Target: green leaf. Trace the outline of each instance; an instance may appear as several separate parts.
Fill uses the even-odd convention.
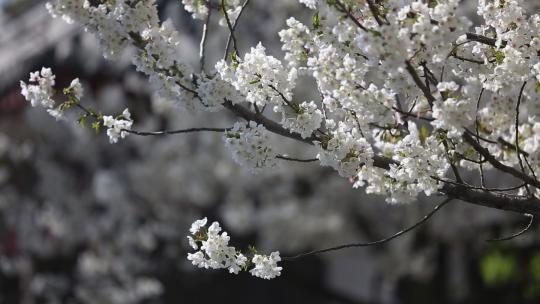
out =
[[[495,62],[498,64],[496,65],[502,64],[505,58],[505,53],[501,51],[496,51],[494,57],[495,55]]]
[[[423,144],[424,144],[426,140],[429,136],[429,129],[425,126],[421,126],[419,134],[420,140],[422,143]]]
[[[540,82],[537,81],[535,84],[535,91],[536,93],[540,93]]]
[[[96,121],[92,123],[92,129],[94,129],[96,133],[96,134],[100,132],[101,125],[100,121]]]
[[[318,29],[320,25],[319,12],[320,11],[316,11],[312,18],[313,26],[314,29]]]
[[[87,116],[85,115],[81,115],[77,120],[77,121],[81,126],[86,127],[87,123]]]

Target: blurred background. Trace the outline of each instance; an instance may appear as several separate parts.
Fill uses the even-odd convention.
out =
[[[388,236],[415,222],[443,198],[422,198],[414,204],[392,206],[385,203],[383,197],[369,196],[332,171],[313,164],[286,163],[264,174],[253,175],[233,162],[220,134],[197,134],[166,137],[130,137],[112,146],[104,134],[99,135],[72,122],[57,122],[44,111],[31,108],[20,95],[19,80],[27,80],[29,73],[44,66],[54,68],[59,87],[67,86],[73,78],[80,77],[86,92],[83,102],[106,113],[118,113],[128,106],[134,117],[136,130],[154,130],[193,127],[229,127],[235,119],[226,113],[194,115],[180,111],[174,103],[157,98],[147,80],[130,65],[130,50],[117,62],[103,60],[97,41],[78,27],[50,17],[44,7],[44,0],[0,0],[0,303],[362,303],[540,303],[540,238],[537,227],[514,241],[488,244],[485,239],[512,234],[524,227],[528,218],[454,201],[426,224],[407,235],[382,246],[346,250],[283,264],[283,276],[271,281],[256,279],[244,273],[234,277],[226,272],[195,269],[186,258],[188,247],[186,237],[190,224],[196,219],[206,216],[212,221],[219,220],[231,235],[233,245],[240,248],[253,244],[262,252],[280,250],[283,256],[351,241],[370,241]],[[311,13],[294,0],[252,0],[238,28],[241,51],[261,41],[278,58],[283,57],[277,34],[291,15],[309,24]],[[162,21],[170,17],[181,34],[184,60],[197,65],[201,22],[195,21],[183,10],[180,0],[158,0]],[[221,56],[227,32],[214,21],[208,46],[210,65]],[[315,153],[309,146],[276,138],[282,153],[311,158]],[[474,16],[474,1],[464,1],[463,12]],[[538,12],[536,1],[527,1],[531,12]],[[296,92],[300,96],[310,94],[308,85]],[[499,176],[489,176],[493,183],[503,183]]]

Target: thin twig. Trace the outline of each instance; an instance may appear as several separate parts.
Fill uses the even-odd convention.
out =
[[[381,244],[386,243],[418,227],[424,223],[434,215],[438,211],[445,205],[450,202],[453,198],[447,198],[441,203],[435,206],[434,209],[427,214],[420,220],[411,226],[394,234],[390,237],[375,241],[371,242],[363,243],[354,243],[337,246],[319,250],[316,250],[300,254],[290,257],[285,257],[281,259],[284,261],[291,261],[310,256],[324,253],[334,251],[345,249],[347,248],[364,247],[372,246]]]
[[[299,162],[306,163],[319,161],[318,160],[317,158],[309,159],[301,159],[289,157],[285,155],[277,155],[276,158],[288,161]]]
[[[226,5],[226,0],[221,0],[222,11],[223,11],[227,25],[228,26],[229,32],[232,38],[233,43],[233,47],[237,55],[238,54],[239,54],[236,37],[235,37],[234,33],[234,29],[230,19],[227,12]],[[226,55],[228,52],[228,45],[226,49]],[[235,22],[236,24],[236,19]]]
[[[431,176],[431,178],[444,183],[453,185],[463,187],[470,189],[486,191],[491,192],[505,192],[517,190],[525,186],[526,184],[527,183],[519,184],[521,185],[505,188],[495,188],[479,187],[467,184],[463,182],[459,182],[442,179],[435,176]]]
[[[533,223],[535,218],[534,215],[530,214],[525,214],[523,215],[529,218],[529,221],[525,228],[518,232],[507,237],[498,238],[494,239],[489,239],[485,241],[489,242],[505,241],[510,240],[516,238],[522,235],[528,231],[531,227]]]
[[[297,113],[298,113],[299,109],[299,106],[295,104],[291,101],[286,98],[282,92],[277,89],[274,85],[270,84],[268,86],[278,94],[285,103],[287,105]]]
[[[479,120],[478,113],[480,105],[481,99],[485,89],[482,86],[479,96],[477,100],[475,116],[475,128],[478,144],[480,144],[479,139]],[[481,185],[482,187],[486,187],[485,181],[485,177],[483,168],[483,164],[481,161],[479,164],[479,169]]]
[[[200,128],[192,128],[176,130],[149,131],[142,131],[123,129],[122,131],[141,136],[157,136],[168,135],[188,133],[199,132],[225,132],[230,130],[233,128],[211,128],[204,127]]]
[[[476,133],[472,131],[467,128],[464,128],[465,132],[475,137],[476,138],[491,144],[498,144],[498,142],[493,140],[491,140],[476,134]],[[513,148],[513,145],[512,146]]]
[[[459,60],[464,61],[481,65],[485,64],[484,61],[470,58],[463,57],[456,54],[454,54],[451,56]]]
[[[238,22],[250,0],[246,0],[243,4],[239,13],[232,27],[232,31],[229,29],[230,30],[225,49],[223,57],[223,61],[227,59],[227,57],[233,37],[233,34],[239,22]]]
[[[474,41],[468,40],[463,42],[462,42],[455,45],[454,46],[450,52],[448,53],[446,57],[443,65],[441,71],[440,78],[440,82],[444,81],[443,80],[445,69],[449,58],[457,52],[457,48],[461,46],[469,43]]]
[[[408,117],[415,118],[421,120],[430,121],[430,122],[435,120],[435,119],[427,117],[421,116],[420,114],[416,113],[416,114],[409,111],[410,112],[406,112],[395,107],[392,107],[392,109],[401,114]],[[412,108],[411,109],[412,111]]]
[[[350,20],[354,22],[358,27],[364,31],[368,32],[368,29],[363,26],[358,20],[342,2],[338,0],[334,0],[336,5],[345,13],[346,13]]]
[[[525,174],[526,174],[525,169],[521,155],[519,145],[519,120],[520,106],[525,86],[526,86],[527,82],[525,81],[522,86],[520,90],[516,106],[515,113],[516,111],[515,120],[515,144],[516,152],[520,167],[521,171]],[[529,195],[532,195],[532,193],[528,186],[525,186],[526,190]]]

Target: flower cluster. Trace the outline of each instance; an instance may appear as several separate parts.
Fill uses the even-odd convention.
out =
[[[302,138],[306,138],[311,136],[312,132],[321,126],[324,117],[322,111],[318,109],[318,108],[314,101],[309,102],[304,102],[300,104],[296,110],[297,114],[293,117],[286,118],[284,119],[283,126],[291,130],[292,131],[300,134]]]
[[[314,10],[315,8],[316,10],[319,0],[299,0],[300,3],[302,3],[309,8]]]
[[[435,120],[431,123],[434,127],[448,131],[448,135],[452,137],[459,137],[463,132],[463,128],[469,126],[474,120],[476,107],[475,100],[466,96],[475,96],[469,91],[470,87],[464,87],[462,93],[455,82],[442,82],[437,85],[437,88],[441,94],[442,98],[437,100],[434,104],[433,109],[433,117]]]
[[[30,73],[29,85],[22,81],[20,83],[21,89],[21,93],[27,101],[29,101],[33,107],[40,106],[46,109],[49,114],[57,120],[62,120],[64,110],[70,107],[81,99],[84,91],[78,78],[72,80],[69,87],[65,88],[63,92],[70,100],[56,107],[55,106],[55,102],[53,98],[55,93],[54,86],[56,77],[50,68],[42,68],[40,71]]]
[[[33,107],[40,106],[49,109],[53,107],[55,103],[53,99],[54,91],[55,80],[55,76],[50,68],[42,68],[41,71],[37,71],[30,74],[29,85],[22,81],[20,83],[21,88],[21,92],[25,99],[30,102]]]
[[[232,152],[233,158],[236,162],[247,167],[253,172],[258,172],[263,169],[275,167],[277,164],[276,155],[269,142],[269,134],[263,125],[258,125],[255,121],[250,121],[248,124],[237,122],[234,126],[232,130],[225,132],[224,140],[225,142],[225,146]]]
[[[370,143],[363,137],[356,128],[349,128],[345,123],[340,123],[338,128],[330,133],[330,138],[326,143],[326,147],[320,147],[320,151],[317,156],[323,166],[330,166],[337,170],[340,175],[348,178],[356,176],[362,166],[371,166],[373,162],[373,151]]]
[[[131,2],[133,1],[105,1],[98,5],[93,5],[88,1],[64,0],[55,0],[47,3],[47,7],[53,17],[60,16],[69,22],[76,22],[82,24],[88,32],[95,33],[101,43],[106,58],[117,58],[125,48],[130,45],[131,37],[132,33],[138,34],[145,29],[157,26],[159,20],[154,0]]]
[[[182,0],[182,4],[184,5],[184,9],[188,12],[191,13],[193,18],[196,19],[204,20],[207,18],[209,11],[208,2],[205,0]]]
[[[242,253],[229,245],[230,238],[227,232],[223,231],[218,222],[214,222],[206,229],[207,217],[193,223],[190,229],[191,236],[187,236],[190,246],[197,252],[193,253],[188,253],[187,259],[194,265],[200,268],[213,269],[226,269],[233,274],[237,274],[241,271],[253,267],[249,272],[254,276],[266,279],[272,279],[281,275],[282,267],[277,266],[277,262],[282,261],[278,252],[272,252],[269,256],[261,255],[254,253],[251,261]]]
[[[409,122],[409,134],[402,139],[395,147],[394,158],[400,165],[390,165],[390,169],[387,174],[389,178],[387,186],[388,196],[387,201],[391,203],[401,203],[413,201],[417,197],[418,193],[423,192],[428,196],[434,194],[442,187],[441,183],[432,177],[442,178],[446,172],[449,166],[446,158],[440,156],[445,153],[441,143],[434,135],[426,138],[421,138],[416,124]]]
[[[282,267],[276,265],[281,260],[279,252],[273,252],[268,256],[255,254],[252,260],[253,265],[254,263],[254,268],[249,271],[253,276],[269,280],[275,278],[281,274]]]
[[[205,20],[208,18],[210,11],[210,7],[211,5],[210,0],[182,0],[182,4],[184,5],[184,9],[191,14],[194,19]],[[229,0],[223,1],[224,7],[223,9],[220,2],[220,11],[225,10],[228,18],[231,24],[231,26],[235,24],[236,20],[238,17],[242,8],[240,0]],[[227,22],[227,18],[223,15],[219,21],[219,25],[224,27],[228,26]]]
[[[198,95],[201,99],[206,111],[218,111],[222,109],[222,104],[227,100],[234,104],[240,102],[243,98],[239,92],[229,83],[222,80],[221,78],[217,77],[210,78],[205,76],[198,79],[198,87],[197,91]]]
[[[78,122],[85,125],[88,118],[94,119],[92,126],[98,132],[101,124],[107,128],[107,134],[111,143],[116,143],[120,138],[124,138],[128,135],[133,123],[129,110],[125,109],[122,114],[115,118],[112,116],[104,116],[84,107],[80,104],[80,100],[83,96],[84,90],[78,78],[74,79],[67,88],[62,91],[67,96],[67,100],[55,107],[54,94],[55,76],[50,68],[44,68],[40,71],[37,71],[30,74],[30,84],[21,81],[21,93],[27,101],[31,102],[33,107],[40,106],[46,109],[49,114],[58,120],[63,119],[64,111],[73,107],[76,105],[84,111],[79,117]]]
[[[174,28],[171,21],[167,21],[162,23],[160,27],[151,27],[141,32],[141,42],[145,47],[140,47],[137,56],[132,60],[137,69],[148,76],[150,82],[156,90],[156,94],[165,100],[177,103],[181,108],[192,110],[198,109],[200,106],[194,98],[194,91],[191,87],[192,79],[192,69],[186,65],[178,61],[180,40],[178,33]]]
[[[271,56],[266,55],[265,49],[260,42],[255,48],[251,48],[251,51],[244,56],[243,60],[233,65],[229,65],[223,60],[216,64],[216,69],[223,80],[232,84],[241,94],[245,96],[247,101],[261,107],[265,106],[269,100],[275,111],[281,111],[282,107],[286,101],[292,99],[292,90],[294,87],[297,76],[296,69],[286,70],[282,65],[281,61]]]
[[[117,143],[120,138],[125,138],[129,134],[128,132],[131,128],[133,121],[131,118],[131,115],[128,109],[125,109],[122,114],[115,118],[112,116],[103,116],[103,125],[108,128],[107,130],[107,134],[109,138],[110,143]]]
[[[307,60],[308,52],[307,45],[309,41],[309,36],[310,32],[308,28],[303,24],[298,21],[293,17],[286,20],[288,28],[283,30],[278,33],[280,37],[281,42],[283,43],[282,50],[286,52],[284,60],[285,59],[290,66],[296,67],[301,65],[305,65]]]

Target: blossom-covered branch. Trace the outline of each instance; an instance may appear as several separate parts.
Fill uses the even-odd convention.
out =
[[[255,173],[277,167],[277,159],[296,160],[277,153],[275,137],[283,137],[314,146],[321,166],[328,166],[368,193],[383,195],[392,204],[413,202],[420,195],[444,194],[449,198],[499,209],[535,215],[540,213],[540,182],[535,174],[540,168],[540,66],[540,15],[527,15],[519,0],[478,0],[477,12],[483,23],[474,27],[471,21],[458,13],[458,0],[422,1],[417,0],[363,1],[343,0],[339,1],[299,0],[314,12],[312,24],[304,24],[292,17],[285,22],[283,30],[278,33],[284,53],[283,60],[269,54],[261,42],[241,55],[238,44],[241,39],[235,32],[248,1],[182,0],[185,10],[204,23],[200,49],[200,73],[183,61],[181,38],[170,21],[160,22],[154,0],[87,1],[83,0],[55,0],[46,4],[51,14],[79,24],[99,38],[106,58],[115,59],[128,46],[136,51],[133,62],[138,71],[146,75],[160,97],[179,104],[184,111],[201,112],[230,111],[239,119],[231,129],[198,128],[174,131],[150,132],[131,131],[132,121],[129,110],[113,118],[83,107],[80,102],[82,92],[77,81],[64,91],[68,100],[56,108],[53,98],[54,75],[47,69],[31,75],[30,84],[22,83],[23,94],[34,105],[41,105],[58,119],[65,109],[75,106],[83,110],[80,120],[91,119],[96,128],[105,126],[111,142],[116,142],[128,134],[159,135],[200,131],[219,131],[236,162]],[[199,251],[194,259],[203,267],[236,269],[246,265],[245,258],[229,247],[227,235],[219,234],[219,226],[212,225],[212,229],[201,234],[198,242],[220,241],[218,264],[211,264],[214,252]],[[219,17],[219,25],[227,29],[229,38],[223,59],[215,63],[211,71],[205,71],[205,41],[211,33],[208,29],[212,17]],[[483,178],[486,170],[500,171],[520,181],[520,186],[490,187]],[[306,99],[296,93],[298,77],[312,78],[316,99]],[[253,257],[252,262],[263,269],[275,267],[278,255]],[[462,177],[464,171],[479,171],[478,183],[469,186]],[[229,53],[231,42],[234,50]]]

